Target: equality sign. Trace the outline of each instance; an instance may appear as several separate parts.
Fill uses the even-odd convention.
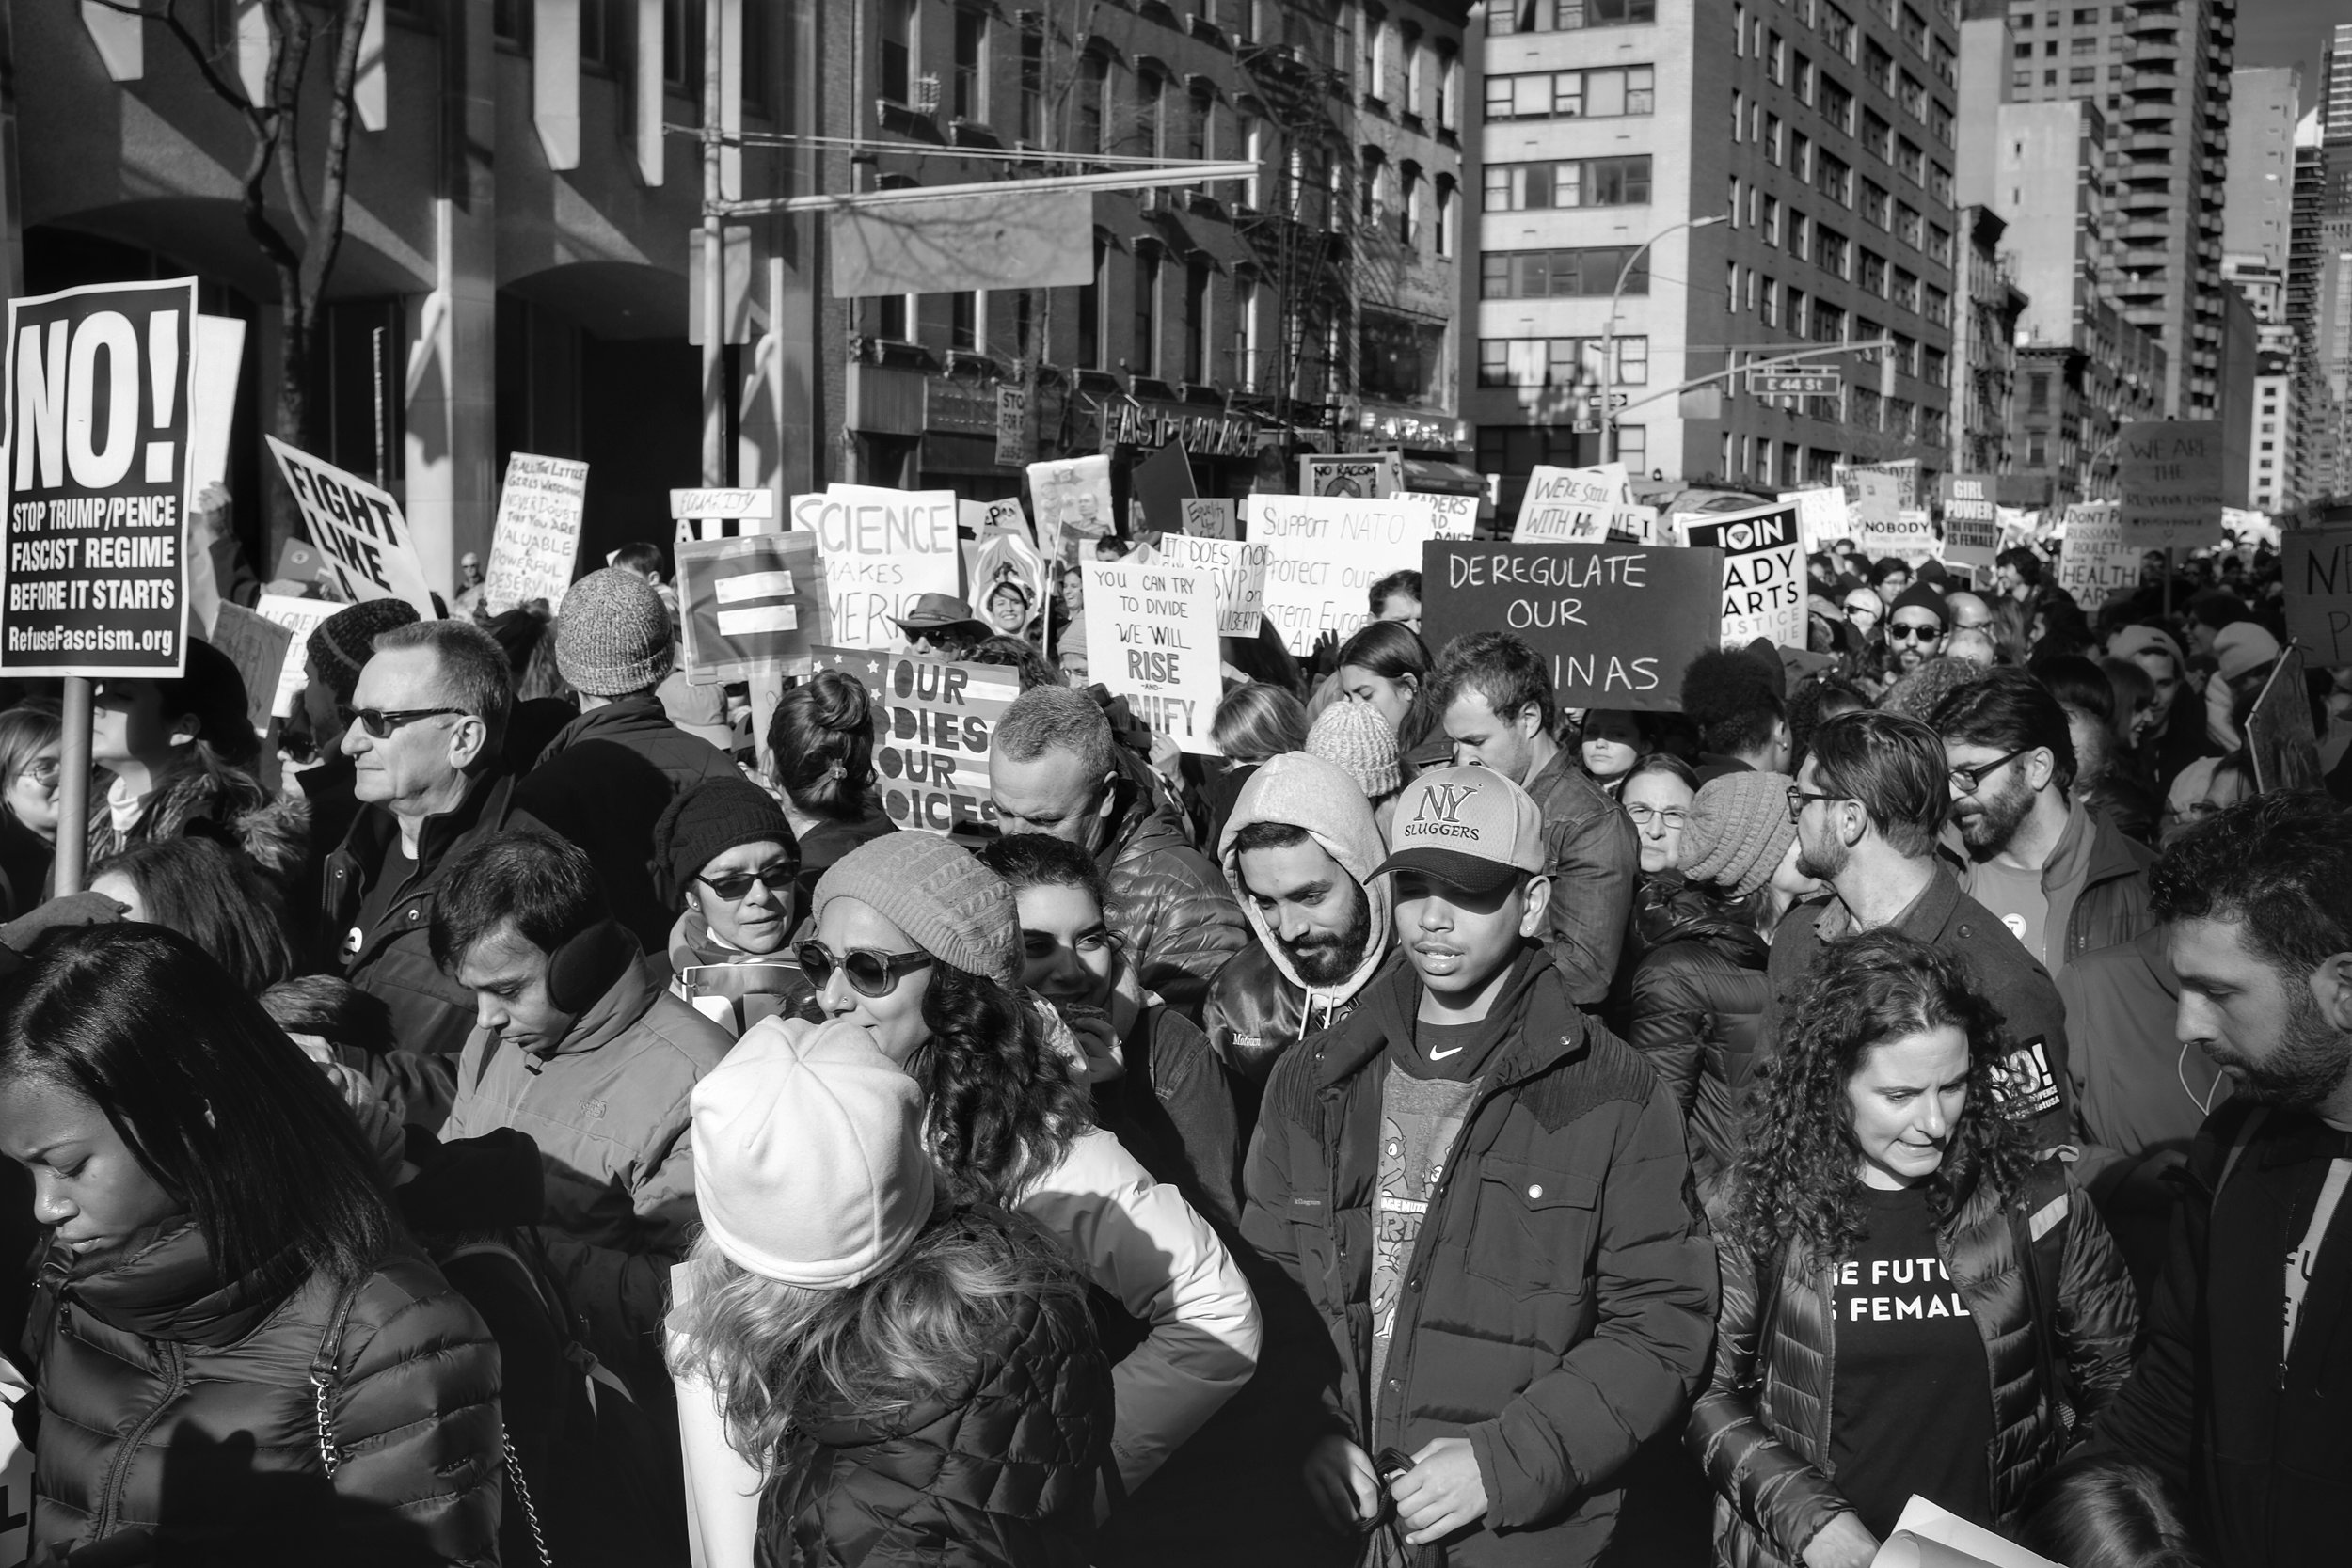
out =
[[[0,562],[0,674],[178,676],[183,669],[191,594],[185,551],[190,500],[196,282],[189,278],[170,282],[95,285],[8,303],[6,386],[8,501],[5,562]]]
[[[1369,586],[1392,572],[1420,566],[1422,546],[1437,536],[1438,517],[1425,497],[1406,496],[1358,501],[1340,497],[1290,497],[1262,494],[1249,498],[1248,534],[1251,542],[1270,546],[1263,613],[1294,654],[1307,654],[1326,630],[1343,640],[1370,620]]]
[[[1210,735],[1211,721],[1221,693],[1218,613],[1214,575],[1158,562],[1148,563],[1085,562],[1085,621],[1089,656],[1089,679],[1127,699],[1130,710],[1155,733],[1168,736],[1184,752],[1218,755]]]
[[[2324,668],[2352,663],[2352,526],[2285,530],[2282,538],[2282,562],[2287,629],[2292,639],[2313,651],[2315,661]]]
[[[1725,647],[1741,647],[1760,637],[1776,645],[1804,649],[1807,644],[1807,587],[1801,526],[1794,505],[1775,504],[1728,514],[1690,515],[1677,520],[1682,545],[1718,549],[1724,558],[1721,607],[1722,641]]]
[[[406,600],[425,620],[438,617],[406,524],[393,497],[365,481],[270,436],[265,437],[326,564],[329,579],[350,602],[389,597]]]
[[[1018,673],[1011,666],[973,665],[874,650],[819,647],[814,650],[815,669],[848,673],[866,687],[878,715],[875,760],[883,809],[899,827],[945,834],[964,826],[995,827],[997,816],[989,788],[988,752],[993,727],[1020,691]]]
[[[760,672],[806,674],[812,636],[826,610],[818,560],[818,542],[809,533],[795,531],[725,539],[684,541],[674,546],[688,681],[705,686],[749,678]]]
[[[922,594],[958,594],[961,566],[957,532],[958,499],[952,490],[912,492],[887,488],[834,483],[822,493],[793,496],[788,509],[793,529],[814,534],[822,562],[831,619],[830,641],[842,646],[884,648],[904,641],[898,623]]]
[[[582,526],[587,463],[514,451],[510,458],[497,510],[492,549],[481,597],[491,613],[543,598],[558,613],[573,572]]]
[[[1720,646],[1724,554],[1715,548],[1594,544],[1501,545],[1440,541],[1423,548],[1423,639],[1440,649],[1454,636],[1480,630],[1507,630],[1521,637],[1551,664],[1558,703],[1563,705],[1678,712],[1681,674],[1696,655]]]
[[[2219,420],[2153,420],[2124,425],[2118,441],[2120,515],[2123,540],[2139,549],[2197,547],[2223,543],[2224,443]]]
[[[1987,566],[1994,565],[2000,546],[2001,531],[1994,496],[1994,476],[1976,474],[1953,474],[1943,477],[1944,547],[1943,558],[1947,562]]]
[[[2088,612],[2096,613],[2115,591],[2136,587],[2139,579],[2141,551],[2124,544],[2114,502],[2071,504],[2066,511],[2058,566],[2058,583]]]
[[[1158,560],[1171,566],[1211,573],[1218,611],[1220,635],[1254,639],[1262,617],[1269,547],[1261,543],[1173,534],[1163,536],[1157,551]]]

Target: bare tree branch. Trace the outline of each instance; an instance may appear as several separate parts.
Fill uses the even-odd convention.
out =
[[[314,225],[317,212],[304,184],[301,162],[300,108],[302,85],[316,28],[296,0],[267,0],[277,40],[269,74],[268,111],[276,119],[283,154],[278,166],[293,225],[308,245]]]
[[[330,83],[329,120],[319,202],[320,217],[303,263],[303,296],[309,310],[314,314],[343,239],[351,137],[355,119],[354,95],[358,63],[369,7],[376,0],[347,0],[339,12]]]

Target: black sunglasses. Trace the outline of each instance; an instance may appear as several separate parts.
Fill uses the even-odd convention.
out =
[[[1887,626],[1885,634],[1890,641],[1926,641],[1933,640],[1942,634],[1940,627],[1897,623]]]
[[[933,963],[932,956],[918,950],[896,955],[861,947],[837,956],[823,944],[813,940],[801,944],[797,950],[798,960],[812,987],[821,993],[838,966],[854,990],[871,999],[890,994],[902,974]]]
[[[470,717],[464,708],[437,707],[402,710],[358,708],[339,703],[335,708],[340,721],[346,729],[358,723],[370,737],[379,739],[388,738],[392,732],[410,723],[431,717],[451,715]]]
[[[750,872],[728,873],[718,876],[697,876],[696,879],[729,903],[741,900],[755,882],[777,895],[789,894],[799,866],[789,862],[777,862]]]

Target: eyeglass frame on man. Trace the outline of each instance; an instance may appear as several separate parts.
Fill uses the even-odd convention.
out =
[[[1950,765],[1947,768],[1947,782],[1957,796],[1975,797],[1987,778],[2007,765],[2038,749],[2035,745],[2027,744],[1987,763],[1972,765]]]
[[[1789,811],[1789,819],[1792,825],[1800,822],[1803,811],[1807,803],[1818,801],[1824,802],[1852,800],[1854,797],[1843,794],[1805,792],[1799,785],[1791,784],[1786,791]]]
[[[339,722],[348,729],[358,724],[368,738],[378,741],[387,740],[401,728],[428,718],[441,716],[476,717],[468,710],[455,707],[436,707],[406,709],[357,708],[338,702],[335,709]]]

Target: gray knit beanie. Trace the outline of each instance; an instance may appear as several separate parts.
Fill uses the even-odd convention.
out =
[[[1795,781],[1784,774],[1743,769],[1709,780],[1696,794],[1682,842],[1683,874],[1692,882],[1711,882],[1737,896],[1750,895],[1767,884],[1778,868],[1796,832],[1788,809],[1788,792]]]
[[[829,901],[845,897],[863,902],[900,927],[919,949],[954,967],[1010,986],[1018,982],[1024,964],[1017,904],[1010,886],[968,851],[938,835],[905,830],[872,839],[846,854],[824,872],[814,892],[812,916],[820,920]]]
[[[555,628],[555,657],[560,673],[574,689],[585,695],[609,698],[629,695],[657,686],[673,669],[674,638],[669,615],[652,584],[632,571],[607,566],[579,580],[566,591]]]

